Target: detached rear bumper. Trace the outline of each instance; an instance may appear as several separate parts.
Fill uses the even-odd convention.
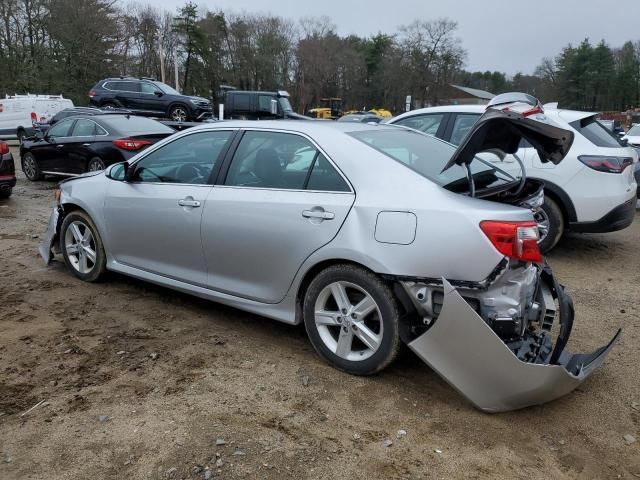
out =
[[[59,228],[59,223],[62,217],[61,217],[59,207],[55,207],[50,215],[46,232],[42,241],[39,247],[39,252],[47,265],[48,265],[53,256],[52,248],[54,250]]]
[[[561,319],[561,330],[554,349],[547,363],[531,363],[520,360],[444,278],[444,303],[439,317],[427,331],[409,343],[409,347],[436,372],[478,408],[488,412],[508,411],[548,402],[569,393],[579,385],[601,364],[620,336],[620,330],[607,345],[590,354],[573,354],[564,350],[571,328],[573,312],[570,298],[562,292],[562,288],[556,283]]]

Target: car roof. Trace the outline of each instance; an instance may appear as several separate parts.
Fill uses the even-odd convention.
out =
[[[225,120],[212,123],[206,123],[189,129],[189,131],[202,130],[209,130],[229,128],[238,129],[265,129],[282,130],[296,132],[311,135],[315,133],[321,133],[333,130],[345,133],[349,133],[357,131],[372,130],[385,128],[385,125],[357,122],[340,122],[328,120],[263,120],[259,121],[245,120]],[[398,128],[389,125],[388,124],[387,129]]]

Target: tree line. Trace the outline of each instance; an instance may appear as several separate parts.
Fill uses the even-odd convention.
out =
[[[469,72],[464,69],[467,54],[457,33],[457,23],[449,19],[417,20],[390,33],[380,33],[366,38],[354,35],[341,36],[329,18],[305,18],[295,21],[281,16],[209,10],[189,1],[173,13],[141,2],[127,3],[117,0],[1,0],[0,5],[0,94],[27,93],[61,93],[82,105],[87,103],[87,91],[101,78],[123,75],[161,78],[164,73],[167,83],[173,84],[176,66],[181,92],[212,98],[216,101],[222,86],[228,85],[241,89],[270,90],[283,89],[289,91],[296,110],[303,112],[320,104],[322,98],[341,97],[347,109],[384,107],[396,112],[403,111],[406,95],[412,95],[414,106],[431,105],[446,101],[449,84],[458,84],[497,93],[513,90],[526,91],[549,101],[559,101],[562,106],[595,110],[623,109],[638,105],[640,90],[640,42],[626,44],[620,48],[611,48],[603,42],[592,46],[587,39],[576,47],[569,45],[554,59],[545,58],[532,75],[518,74],[510,78],[501,72]]]

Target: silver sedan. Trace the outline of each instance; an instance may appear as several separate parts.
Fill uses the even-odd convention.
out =
[[[303,322],[316,352],[335,367],[353,374],[375,374],[392,362],[403,342],[479,408],[489,411],[509,410],[547,401],[571,391],[600,363],[614,342],[590,355],[574,355],[564,350],[573,318],[572,303],[544,263],[537,246],[538,233],[531,210],[542,200],[542,184],[513,177],[474,155],[482,149],[510,151],[521,137],[536,136],[541,151],[552,161],[559,161],[570,140],[564,131],[536,126],[534,121],[497,111],[475,125],[478,133],[458,149],[430,136],[394,126],[328,122],[222,122],[182,131],[145,150],[127,163],[62,182],[41,253],[47,262],[58,252],[72,273],[83,281],[95,281],[111,270],[291,324]],[[551,338],[552,325],[559,325],[559,338]],[[488,136],[482,128],[503,133]]]

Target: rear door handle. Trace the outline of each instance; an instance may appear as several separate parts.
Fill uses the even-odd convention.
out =
[[[201,202],[198,201],[191,198],[184,198],[186,199],[179,200],[178,203],[179,206],[196,208],[201,206]]]
[[[57,148],[62,148],[65,146],[63,144],[59,144],[58,146],[57,144]]]
[[[90,143],[83,143],[83,146],[87,147],[93,145]]]
[[[302,216],[306,218],[313,219],[331,220],[335,218],[335,214],[332,212],[328,212],[323,209],[316,209],[312,210],[306,210],[302,212]]]

